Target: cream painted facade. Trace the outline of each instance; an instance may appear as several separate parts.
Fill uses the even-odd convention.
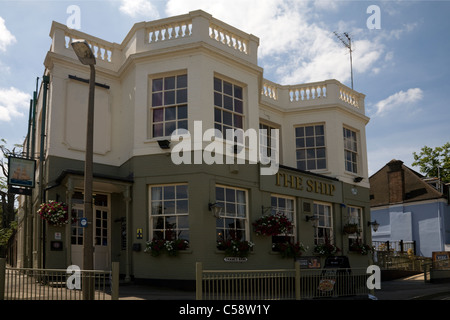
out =
[[[233,121],[242,121],[242,130],[257,129],[263,124],[280,129],[280,170],[322,181],[331,181],[340,193],[329,198],[319,192],[308,194],[286,189],[287,194],[295,199],[297,228],[296,238],[312,246],[312,232],[302,208],[305,196],[312,202],[329,200],[334,212],[333,224],[335,241],[343,248],[347,246],[347,238],[338,231],[344,223],[346,205],[356,205],[361,208],[365,242],[371,243],[367,222],[370,216],[368,191],[369,187],[365,127],[369,120],[365,114],[364,95],[350,89],[336,80],[294,85],[280,85],[265,79],[257,58],[259,39],[222,22],[203,11],[196,11],[180,16],[135,24],[121,44],[109,42],[53,22],[50,32],[52,44],[44,62],[46,74],[49,78],[47,101],[45,105],[43,84],[37,98],[35,155],[38,159],[42,110],[46,107],[46,132],[43,168],[38,160],[37,182],[43,170],[44,199],[57,199],[75,205],[74,195],[82,190],[88,84],[81,80],[89,78],[89,69],[79,63],[70,45],[72,39],[86,39],[91,45],[97,57],[96,71],[94,153],[95,193],[107,195],[109,222],[108,260],[121,261],[121,273],[138,278],[171,278],[192,279],[195,261],[206,261],[218,267],[223,262],[214,246],[214,222],[208,209],[208,203],[215,201],[214,186],[227,185],[246,190],[247,198],[246,238],[253,241],[255,237],[250,224],[261,215],[261,205],[270,205],[270,196],[284,192],[271,190],[277,176],[259,177],[258,165],[247,164],[245,170],[226,165],[216,170],[214,166],[176,166],[171,162],[170,150],[160,148],[157,140],[170,139],[170,135],[154,136],[153,80],[186,75],[187,79],[187,96],[182,105],[187,105],[187,130],[194,132],[194,121],[202,121],[203,130],[215,127],[215,78],[242,89],[242,97],[233,97],[242,100],[242,112],[235,111]],[[132,249],[133,244],[144,246],[152,231],[149,213],[151,186],[187,183],[190,197],[189,212],[190,252],[177,257],[189,271],[178,275],[165,257],[155,264],[149,255]],[[62,235],[65,250],[52,252],[48,243],[57,231],[43,226],[33,213],[42,199],[37,187],[31,197],[21,199],[21,221],[29,221],[18,229],[21,246],[18,260],[24,265],[44,265],[48,267],[62,267],[74,262],[70,243],[73,230],[68,225]],[[317,170],[306,170],[297,167],[300,150],[296,128],[318,126],[324,129],[319,138],[323,143],[325,166]],[[354,173],[346,169],[343,129],[350,129],[356,148],[353,159]],[[272,254],[259,258],[255,255],[249,258],[248,267],[260,265],[283,266],[292,264]],[[198,235],[196,224],[212,228],[211,235]],[[354,257],[357,265],[367,265],[369,258]],[[210,243],[210,252],[198,247],[206,238]],[[126,245],[121,247],[120,232],[128,234]],[[136,229],[143,229],[144,239],[136,239]],[[127,222],[124,230],[117,224],[120,219]],[[46,243],[42,244],[41,232],[46,233]],[[202,150],[211,142],[203,142]]]

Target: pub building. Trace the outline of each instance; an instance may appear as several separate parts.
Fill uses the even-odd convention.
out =
[[[260,269],[293,268],[296,257],[286,257],[276,245],[286,243],[303,244],[302,267],[322,268],[326,257],[315,251],[316,245],[327,243],[340,249],[335,255],[348,257],[351,268],[362,268],[371,264],[371,254],[363,255],[356,249],[358,244],[371,244],[369,189],[365,127],[369,120],[365,113],[364,96],[333,79],[314,83],[282,85],[266,80],[257,61],[259,39],[216,19],[204,11],[194,11],[186,14],[155,21],[136,23],[119,45],[53,22],[50,29],[51,47],[44,60],[45,69],[32,118],[35,122],[25,140],[29,157],[36,160],[36,185],[30,195],[21,195],[19,201],[19,225],[17,235],[17,266],[23,267],[66,268],[71,265],[83,266],[83,176],[85,152],[89,67],[81,64],[70,45],[73,39],[86,39],[96,56],[93,207],[93,220],[94,268],[108,270],[113,262],[120,262],[120,273],[126,280],[195,281],[195,262],[202,262],[205,269]],[[271,174],[262,174],[268,165],[262,161],[238,163],[236,147],[225,138],[226,129],[262,132],[256,148],[263,147],[271,158],[276,153],[280,162]],[[175,141],[172,131],[182,128],[191,134],[191,159],[216,145],[222,145],[223,153],[231,151],[236,162],[206,163],[204,155],[201,162],[177,163],[173,161],[174,150],[181,141]],[[70,217],[68,223],[56,227],[37,214],[41,204],[51,200],[65,203]],[[292,226],[279,235],[259,235],[254,223],[262,216],[282,214]],[[223,244],[232,239],[251,246],[247,253],[230,254]],[[206,130],[212,128],[224,136],[205,139]],[[247,158],[254,147],[244,143],[240,150]],[[348,234],[343,231],[348,224],[356,225],[357,231]],[[199,136],[192,135],[200,120],[203,128]],[[162,243],[177,247],[163,249],[157,245]],[[279,132],[277,140],[270,135]]]

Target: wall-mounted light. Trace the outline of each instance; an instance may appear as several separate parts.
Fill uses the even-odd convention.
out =
[[[358,183],[362,181],[363,179],[363,177],[355,177],[354,180],[355,183]]]
[[[170,149],[170,141],[168,140],[158,140],[159,147],[162,149]]]
[[[373,230],[375,233],[378,229],[380,225],[379,222],[378,224],[376,220],[372,222],[370,220],[368,223],[369,228],[371,225]]]
[[[223,206],[220,204],[216,202],[217,203],[210,203],[208,204],[209,210],[210,212],[211,210],[215,218],[221,217],[220,216],[223,210]]]
[[[308,214],[305,218],[305,219],[307,222],[311,222],[313,227],[315,227],[317,223],[317,222],[319,219],[316,215],[308,216]]]

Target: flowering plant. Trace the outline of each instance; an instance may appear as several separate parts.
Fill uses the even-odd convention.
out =
[[[353,223],[349,223],[343,226],[343,232],[346,234],[353,234],[359,232],[358,225],[359,224]]]
[[[328,242],[324,243],[315,245],[314,250],[314,252],[321,255],[330,256],[334,255],[341,250],[336,246],[335,245]]]
[[[147,242],[144,252],[149,253],[155,257],[165,252],[170,256],[176,256],[180,250],[186,250],[189,246],[189,241],[181,239],[171,240],[158,239],[154,239]]]
[[[47,203],[42,203],[37,213],[41,216],[41,218],[47,221],[50,225],[57,226],[63,226],[69,222],[68,210],[68,206],[64,203],[51,200]]]
[[[294,243],[288,242],[284,242],[282,243],[273,243],[272,247],[273,251],[280,252],[283,258],[286,258],[297,257],[301,256],[303,252],[305,252],[308,248],[303,245],[303,243],[299,242]]]
[[[217,241],[217,249],[225,251],[226,256],[237,257],[247,257],[254,245],[255,244],[250,241],[243,241],[236,239],[233,239],[229,240],[221,240]]]
[[[350,251],[354,251],[359,253],[362,255],[366,255],[373,251],[373,247],[369,245],[361,243],[358,240],[357,242],[353,242],[350,246]]]
[[[282,213],[277,213],[275,214],[267,215],[263,216],[254,222],[253,225],[255,229],[255,233],[258,235],[271,236],[275,236],[277,235],[290,233],[292,230],[292,222]]]

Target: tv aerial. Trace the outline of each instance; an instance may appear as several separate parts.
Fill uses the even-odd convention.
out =
[[[349,51],[350,55],[350,60],[351,78],[351,87],[353,91],[353,78],[352,59],[352,47],[351,38],[347,32],[344,32],[343,35],[344,36],[340,35],[335,31],[334,33],[335,35]],[[343,38],[345,37],[346,39]]]

